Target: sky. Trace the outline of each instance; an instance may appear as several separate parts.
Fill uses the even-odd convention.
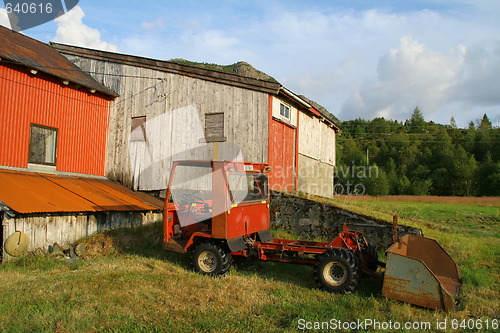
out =
[[[297,94],[304,95],[322,105],[342,121],[360,118],[369,120],[378,117],[402,121],[409,118],[417,105],[427,120],[448,125],[452,116],[460,127],[467,127],[470,121],[477,121],[486,113],[495,127],[500,125],[500,1],[496,0],[376,0],[241,0],[197,1],[193,0],[171,1],[102,1],[86,0],[54,21],[23,31],[26,35],[44,42],[51,41],[165,60],[182,58],[193,61],[226,65],[241,61],[245,61],[276,79],[284,86]],[[0,25],[9,26],[5,9],[0,7]]]

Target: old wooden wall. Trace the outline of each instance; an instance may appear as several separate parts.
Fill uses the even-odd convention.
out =
[[[335,157],[335,131],[319,119],[301,112],[299,115],[299,156],[298,160],[299,168],[299,191],[318,195],[326,197],[333,197]]]
[[[61,245],[70,244],[82,238],[93,234],[102,231],[120,227],[128,227],[137,226],[162,221],[162,212],[112,212],[57,213],[49,214],[45,213],[35,214],[19,214],[12,218],[5,215],[2,222],[3,228],[3,242],[10,235],[17,231],[27,234],[30,240],[28,251],[33,251],[40,250],[46,254],[49,245],[53,245],[56,242]],[[9,260],[10,256],[4,251],[2,256],[4,260]]]
[[[268,129],[267,124],[268,97],[266,93],[208,81],[179,74],[173,74],[154,69],[88,58],[83,56],[67,55],[67,57],[85,71],[89,71],[97,80],[121,95],[112,104],[111,108],[107,162],[107,177],[134,189],[145,190],[160,190],[166,188],[169,170],[173,159],[206,159],[213,158],[213,143],[205,144],[204,139],[204,118],[206,113],[223,112],[226,142],[219,144],[219,159],[242,159],[259,162],[267,162]],[[143,141],[135,139],[131,142],[131,126],[132,118],[146,116],[146,122],[143,129],[135,129],[145,133]]]

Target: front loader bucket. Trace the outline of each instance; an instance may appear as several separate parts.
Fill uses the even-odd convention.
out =
[[[427,308],[449,310],[453,309],[458,293],[462,283],[460,270],[458,266],[436,240],[409,234],[401,238],[399,242],[392,244],[387,251],[387,261],[382,292],[383,296]]]

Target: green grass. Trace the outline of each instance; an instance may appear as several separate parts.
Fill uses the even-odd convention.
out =
[[[208,278],[191,272],[188,256],[161,251],[161,225],[155,225],[129,230],[116,230],[86,241],[110,245],[96,248],[87,259],[70,264],[52,257],[30,256],[0,266],[0,331],[5,332],[281,332],[297,331],[301,319],[312,322],[324,322],[333,319],[344,321],[371,319],[381,322],[394,321],[429,322],[434,326],[437,320],[468,319],[492,320],[499,317],[499,268],[498,208],[434,203],[390,202],[350,202],[340,203],[361,212],[374,212],[380,216],[389,216],[396,213],[402,217],[400,222],[422,228],[426,236],[438,239],[460,265],[464,278],[461,301],[453,312],[436,311],[420,308],[381,297],[381,282],[370,278],[363,279],[356,293],[345,295],[331,294],[314,289],[311,266],[237,260],[227,277],[219,279]],[[292,236],[280,230],[275,236],[284,238]]]

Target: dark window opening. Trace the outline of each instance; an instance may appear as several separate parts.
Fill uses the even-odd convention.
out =
[[[205,138],[206,142],[223,142],[227,140],[224,136],[224,113],[220,112],[221,113],[213,113],[205,114]]]
[[[57,147],[57,129],[40,125],[35,124],[31,124],[30,134],[30,138],[29,157],[28,159],[29,163],[51,165],[56,165]]]
[[[145,128],[146,118],[145,116],[141,116],[139,117],[134,117],[132,118],[131,131],[130,141],[133,142],[146,142],[146,132]]]

